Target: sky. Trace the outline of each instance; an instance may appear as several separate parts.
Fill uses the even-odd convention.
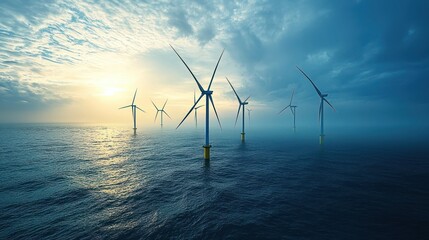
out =
[[[352,127],[380,126],[429,128],[429,18],[427,1],[368,1],[364,0],[318,1],[295,0],[275,1],[104,1],[51,0],[43,1],[1,0],[0,5],[0,122],[57,122],[122,123],[132,125],[131,111],[117,109],[131,103],[134,92],[138,87],[136,104],[147,112],[137,114],[138,125],[151,128],[160,127],[154,122],[155,112],[150,100],[161,106],[167,98],[166,110],[173,119],[165,118],[165,125],[172,128],[177,126],[192,105],[194,90],[199,91],[192,77],[168,44],[174,46],[188,64],[203,86],[207,86],[221,51],[225,50],[212,86],[214,100],[223,126],[233,126],[238,106],[235,96],[225,78],[229,78],[242,99],[251,95],[248,106],[252,111],[252,124],[261,126],[272,125],[292,127],[292,114],[288,111],[279,116],[279,111],[289,103],[292,91],[296,91],[293,102],[297,107],[297,125],[318,127],[319,98],[309,81],[296,69],[297,65],[307,73],[336,109],[325,108],[325,123],[327,128],[339,126]],[[191,126],[194,122],[192,114],[184,125]],[[204,119],[204,109],[198,115],[200,122]]]

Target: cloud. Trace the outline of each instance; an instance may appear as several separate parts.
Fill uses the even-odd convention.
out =
[[[92,87],[89,81],[91,72],[95,72],[103,68],[106,62],[113,62],[126,56],[131,56],[166,44],[158,40],[165,39],[161,24],[156,24],[159,18],[155,9],[145,6],[145,3],[120,2],[107,2],[103,3],[75,1],[51,1],[37,2],[15,1],[2,1],[0,15],[0,66],[1,86],[5,93],[0,96],[1,108],[15,105],[16,109],[26,109],[26,105],[37,108],[42,107],[48,107],[53,104],[67,103],[71,95],[66,87],[70,81],[75,85],[85,85]],[[61,89],[56,85],[64,85]]]
[[[203,45],[207,44],[208,42],[214,38],[216,34],[215,31],[214,27],[211,25],[207,25],[198,31],[197,37],[200,43]]]
[[[0,108],[3,110],[10,110],[14,111],[23,110],[33,110],[42,109],[47,107],[51,107],[55,105],[60,105],[71,101],[58,95],[51,90],[54,86],[44,84],[36,83],[24,83],[17,81],[0,78],[0,92],[2,96],[0,99]]]
[[[328,62],[331,58],[332,57],[331,53],[327,53],[329,52],[325,50],[323,50],[313,54],[308,54],[307,57],[307,62],[311,64],[324,64]]]
[[[55,86],[50,82],[87,85],[89,72],[102,69],[109,63],[122,59],[155,54],[154,69],[163,69],[163,63],[170,62],[171,58],[165,57],[169,42],[173,43],[189,60],[194,71],[210,76],[211,67],[207,71],[208,60],[218,55],[220,49],[225,48],[228,63],[221,67],[229,71],[227,76],[234,76],[234,81],[252,95],[252,100],[258,103],[272,103],[287,98],[296,88],[296,100],[306,104],[312,102],[317,97],[306,79],[296,70],[295,65],[302,67],[324,92],[329,93],[334,105],[343,100],[357,109],[362,109],[361,103],[375,101],[393,105],[429,104],[429,96],[426,92],[429,87],[428,75],[429,67],[429,16],[425,11],[429,6],[428,2],[421,0],[406,2],[398,0],[386,2],[382,1],[313,1],[303,0],[281,1],[186,1],[176,2],[162,1],[152,2],[130,1],[13,1],[0,2],[0,74],[7,82],[0,86],[18,98],[0,96],[2,102],[19,104],[18,99],[29,102],[42,102]],[[37,87],[31,86],[31,81],[43,84]],[[187,56],[199,56],[195,62]]]
[[[170,8],[167,14],[168,18],[168,24],[176,29],[177,29],[179,37],[180,36],[188,36],[194,33],[192,26],[189,23],[187,19],[187,15],[185,10],[181,8],[177,7],[173,8]]]
[[[385,4],[364,2],[357,4],[350,2],[335,2],[324,1],[312,4],[306,1],[288,2],[284,1],[253,8],[252,14],[243,15],[239,23],[234,23],[230,33],[225,45],[230,47],[231,55],[244,66],[253,84],[248,84],[254,92],[260,89],[288,89],[288,85],[295,84],[302,87],[301,92],[308,87],[300,73],[293,69],[293,65],[300,65],[327,91],[335,92],[347,89],[354,89],[350,92],[357,98],[367,96],[368,88],[374,97],[396,101],[398,90],[405,89],[423,97],[421,89],[416,89],[411,82],[419,82],[425,86],[420,80],[422,76],[427,76],[426,64],[429,56],[428,45],[422,43],[428,40],[426,26],[429,19],[421,10],[427,5],[423,0],[413,5],[394,0],[393,7],[385,8]],[[411,78],[405,81],[399,81],[399,78]],[[385,91],[379,85],[385,85]],[[403,3],[406,8],[400,8]],[[418,37],[416,28],[420,32]],[[416,44],[409,44],[412,40]],[[305,13],[310,12],[312,17]]]

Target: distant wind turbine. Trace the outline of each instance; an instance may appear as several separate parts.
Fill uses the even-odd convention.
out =
[[[197,109],[204,106],[205,105],[201,105],[197,107],[194,107],[195,117],[195,127],[197,127]],[[196,103],[196,99],[195,90],[194,91],[194,105]]]
[[[250,97],[251,96],[247,97],[244,101],[241,101],[241,100],[228,78],[226,76],[226,78],[228,82],[235,94],[239,103],[239,106],[236,118],[235,125],[236,125],[240,111],[241,107],[243,107],[242,116],[242,127],[241,140],[244,141],[245,139],[245,121],[244,123],[245,117],[245,105],[249,104],[248,103],[247,101]]]
[[[158,113],[161,112],[160,121],[161,119],[161,128],[163,125],[163,116],[164,112],[171,120],[171,118],[168,114],[164,109],[168,100],[169,99],[167,99],[164,104],[162,108],[160,110],[151,99],[152,104],[153,104],[157,111],[154,122],[156,121]]]
[[[294,119],[294,126],[293,128],[295,133],[296,129],[296,120],[295,122],[296,116],[296,107],[298,106],[292,105],[293,95],[294,97],[294,91],[295,91],[294,89],[290,100],[290,101],[289,105],[288,105],[279,112],[279,114],[281,113],[289,107],[290,107],[290,109],[293,115]]]
[[[134,104],[136,96],[137,90],[136,88],[135,92],[131,105],[125,106],[118,109],[122,109],[126,108],[131,107],[132,111],[132,114],[134,126],[134,133],[136,130],[136,110],[138,109],[143,112],[146,112]]]
[[[328,94],[322,94],[320,90],[318,89],[314,83],[309,77],[306,73],[297,66],[296,66],[301,73],[308,79],[315,89],[319,96],[321,100],[320,106],[319,109],[319,120],[321,124],[320,145],[324,143],[324,109],[323,107],[325,101],[335,112],[335,108],[326,100],[326,96],[327,98]]]
[[[246,109],[248,112],[248,118],[250,124],[250,111],[251,113],[252,109]]]
[[[214,77],[220,61],[224,52],[224,49],[222,52],[217,63],[213,73],[209,84],[207,90],[204,89],[199,82],[193,73],[185,62],[175,49],[170,45],[173,50],[183,63],[191,74],[195,81],[201,93],[200,97],[196,100],[194,104],[179,124],[176,129],[180,127],[180,126],[188,116],[194,109],[198,103],[205,94],[206,98],[206,105],[205,103],[206,109],[206,119],[205,145],[203,146],[204,150],[204,159],[209,161],[210,157],[210,150],[211,146],[209,142],[209,107],[210,103],[211,103],[220,127],[222,128],[213,100],[212,95],[213,91],[210,90]]]

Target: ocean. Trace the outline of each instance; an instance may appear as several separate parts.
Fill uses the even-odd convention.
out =
[[[429,239],[429,145],[420,140],[379,138],[328,133],[323,146],[319,146],[317,134],[292,133],[289,128],[276,131],[248,129],[246,142],[241,143],[239,128],[220,131],[215,128],[211,131],[211,161],[203,161],[204,129],[138,129],[135,136],[129,126],[56,124],[2,124],[0,130],[0,239]]]

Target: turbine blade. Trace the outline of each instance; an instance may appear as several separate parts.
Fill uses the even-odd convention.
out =
[[[322,93],[320,91],[316,86],[313,81],[309,78],[307,74],[297,66],[296,66],[301,73],[309,80],[317,92],[320,97],[322,97]]]
[[[234,126],[236,126],[239,115],[241,108],[241,104],[240,104],[238,109],[236,117],[235,124]]]
[[[204,90],[200,83],[199,83],[197,79],[191,70],[186,63],[174,48],[170,43],[170,46],[181,60],[184,64],[193,77],[197,84],[201,92],[205,91]]]
[[[287,106],[278,113],[279,115],[281,113],[289,107],[291,106],[289,105]]]
[[[157,109],[156,115],[154,121],[155,123],[159,112],[159,111]]]
[[[244,102],[248,102],[247,101],[250,97],[249,95],[245,100]]]
[[[242,102],[234,88],[227,77],[226,78],[229,84],[233,90],[240,104],[242,103]]]
[[[295,89],[294,88],[291,98],[289,106],[290,105],[291,105],[293,98]]]
[[[211,103],[216,116],[220,127],[222,131],[222,128],[220,120],[218,116],[217,110],[216,110],[213,99],[211,95],[209,95],[210,101]]]
[[[153,105],[156,109],[158,112],[159,110],[153,101],[151,99],[151,101]]]
[[[197,109],[201,107],[205,106],[206,105],[201,105],[197,107],[194,108]]]
[[[164,104],[161,110],[163,110],[164,109],[166,104],[168,100],[169,99],[167,99]]]
[[[170,119],[172,119],[168,114],[166,111],[162,110]]]
[[[136,106],[136,108],[143,112],[146,112],[144,110]]]
[[[133,105],[136,97],[137,89],[136,90],[133,98],[132,105]]]
[[[321,119],[321,112],[323,111],[322,108],[322,101],[324,100],[322,100],[319,107],[319,123]]]
[[[196,92],[195,94],[195,88],[194,90],[194,104],[196,101],[196,94],[195,96]]]
[[[330,104],[326,98],[323,98],[323,100],[327,103],[328,103],[329,106],[335,111],[337,110],[331,105],[331,102]]]
[[[176,129],[180,127],[180,126],[192,111],[200,100],[204,95],[203,92],[198,99],[190,109],[188,113],[187,113],[183,119],[176,128]]]
[[[118,108],[119,109],[127,108],[132,106],[133,105],[129,105],[127,106],[126,106]]]
[[[210,82],[208,87],[207,91],[209,91],[213,81],[214,77],[220,61],[223,55],[224,51],[225,50],[223,50],[220,56],[215,68]]]

